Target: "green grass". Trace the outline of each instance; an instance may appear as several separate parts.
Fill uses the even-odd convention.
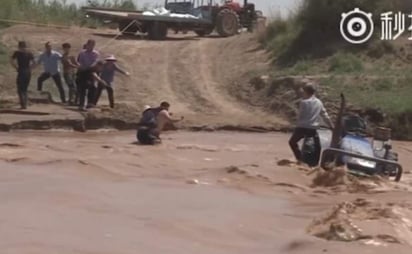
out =
[[[339,52],[333,56],[329,59],[329,71],[331,72],[340,74],[347,73],[361,72],[364,69],[362,61],[356,56],[352,54]]]
[[[412,78],[408,77],[384,77],[386,76],[377,77],[361,76],[332,76],[321,79],[322,89],[326,89],[329,96],[336,99],[342,91],[346,95],[348,102],[353,105],[364,108],[378,108],[389,114],[397,114],[408,111],[412,111],[412,102],[409,97],[412,93],[412,86],[410,86]]]
[[[2,44],[0,42],[0,75],[4,70],[5,65],[8,63],[8,51],[6,47]]]
[[[407,75],[377,76],[369,77],[362,75],[334,75],[321,79],[320,82],[322,88],[328,95],[328,99],[338,99],[341,92],[345,93],[348,103],[358,108],[370,108],[382,110],[387,116],[384,125],[391,128],[393,131],[394,138],[412,140],[412,102],[409,97],[412,93],[412,75]]]
[[[79,6],[75,4],[70,4],[65,0],[1,0],[0,19],[15,20],[20,20],[28,22],[45,23],[63,25],[87,25],[90,20],[86,19]],[[89,1],[89,5],[100,7],[109,7],[127,9],[137,9],[137,5],[135,0],[94,0]],[[0,22],[0,27],[10,25],[10,24],[4,22]]]
[[[290,66],[295,64],[302,59],[311,58],[322,58],[333,55],[344,47],[361,50],[361,47],[345,43],[340,33],[340,20],[341,14],[351,11],[356,7],[368,12],[373,13],[376,26],[374,40],[378,39],[379,28],[380,22],[379,18],[381,13],[389,10],[396,11],[400,10],[409,13],[412,9],[412,2],[409,0],[337,0],[333,1],[329,0],[303,0],[297,10],[290,15],[286,20],[276,16],[269,24],[266,32],[261,35],[259,39],[268,50],[272,52],[274,63],[283,66]],[[377,43],[375,49],[371,50],[370,54],[378,56],[388,50],[385,45]],[[409,26],[410,20],[406,25]]]
[[[0,42],[0,77],[6,71],[6,67],[8,62],[8,51],[6,47],[2,44]],[[3,95],[4,91],[0,91],[0,108],[7,106],[3,104]],[[4,84],[0,83],[0,88],[3,89],[3,85]]]

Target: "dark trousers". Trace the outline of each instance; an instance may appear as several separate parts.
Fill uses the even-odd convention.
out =
[[[140,144],[147,145],[152,145],[156,144],[156,140],[158,140],[158,139],[155,134],[154,134],[152,129],[145,127],[139,127],[137,133],[137,140],[138,140]]]
[[[96,91],[95,104],[96,106],[99,100],[103,90],[105,90],[107,91],[110,105],[111,108],[114,108],[114,91],[112,87],[111,86],[107,87],[102,84],[99,84],[97,89]]]
[[[28,108],[27,107],[28,99],[27,91],[30,83],[31,78],[31,74],[30,70],[23,71],[21,70],[19,71],[18,71],[16,83],[17,85],[17,91],[21,108],[24,109]]]
[[[320,154],[321,150],[321,146],[319,137],[316,129],[302,128],[296,128],[294,131],[292,136],[289,141],[289,144],[293,152],[295,157],[297,161],[302,161],[302,155],[298,145],[299,141],[306,137],[310,137],[314,138],[315,147],[315,151],[316,161],[319,161]]]
[[[78,103],[78,97],[77,88],[75,82],[74,74],[72,73],[64,73],[63,77],[67,86],[68,86],[69,94],[69,103]]]
[[[54,74],[56,75],[52,75],[49,73],[45,72],[43,73],[42,73],[38,79],[38,91],[42,91],[43,83],[45,81],[51,77],[54,81],[56,86],[57,86],[60,96],[62,102],[64,103],[66,102],[65,93],[62,84],[61,76],[60,73]]]
[[[83,109],[86,105],[86,96],[87,98],[87,106],[91,106],[94,105],[96,90],[96,89],[94,86],[94,84],[86,81],[78,80],[77,83],[78,88],[79,104],[79,108]]]

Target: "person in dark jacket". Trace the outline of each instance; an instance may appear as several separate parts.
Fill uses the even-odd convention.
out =
[[[27,50],[27,43],[21,40],[18,44],[18,50],[15,51],[11,57],[10,61],[12,66],[16,69],[17,73],[17,77],[16,81],[17,85],[17,91],[21,108],[22,109],[27,109],[28,99],[27,91],[30,83],[31,77],[32,68],[34,67],[35,63],[33,54]]]
[[[108,86],[106,82],[99,77],[99,74],[102,70],[104,63],[105,62],[99,61],[90,67],[79,69],[77,74],[76,83],[78,88],[79,102],[79,110],[84,111],[86,110],[86,96],[88,100],[87,104],[93,103],[94,95],[93,91],[95,90],[97,83],[99,83],[103,85]]]

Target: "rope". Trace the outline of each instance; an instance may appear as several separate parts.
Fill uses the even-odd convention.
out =
[[[70,26],[54,25],[49,24],[45,23],[41,23],[31,22],[16,20],[4,19],[0,19],[0,22],[10,23],[21,24],[31,25],[38,26],[52,27],[57,28],[62,28],[67,29],[71,28]]]
[[[0,19],[0,22],[11,23],[18,24],[22,24],[47,27],[60,28],[69,29],[72,27],[70,26],[55,25],[51,24],[43,23],[30,22],[17,20],[5,19]],[[105,48],[120,36],[130,27],[134,24],[135,24],[135,22],[140,29],[140,25],[138,21],[137,20],[133,20],[123,29],[120,31],[112,38],[105,44],[101,47],[100,48],[100,49],[104,49]]]
[[[135,20],[131,21],[124,29],[118,31],[118,33],[106,43],[98,49],[103,49],[105,48],[120,36],[130,27],[134,24],[136,23],[139,27],[140,25],[137,20]]]
[[[55,28],[59,28],[70,29],[71,27],[69,26],[55,25],[43,23],[30,22],[17,20],[5,19],[0,19],[0,22],[12,23],[17,24],[22,24],[38,26],[51,27]],[[115,40],[120,36],[130,27],[134,24],[136,24],[141,30],[141,25],[137,20],[133,20],[123,29],[117,32],[118,33],[101,47],[98,49],[104,49]],[[70,36],[69,39],[73,37],[71,36]]]

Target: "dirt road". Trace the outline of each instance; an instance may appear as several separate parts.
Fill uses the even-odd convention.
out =
[[[113,37],[117,34],[112,30],[94,30],[77,28],[65,29],[42,28],[25,26],[15,26],[2,31],[1,41],[10,48],[15,47],[17,41],[23,39],[27,40],[33,51],[37,54],[41,52],[46,41],[50,41],[54,46],[59,48],[62,42],[70,42],[74,47],[73,51],[77,53],[88,38],[92,38],[97,40],[97,49],[105,56],[113,54],[119,59],[119,64],[131,72],[131,78],[118,77],[115,85],[116,89],[116,98],[118,103],[132,105],[139,109],[146,105],[156,105],[164,100],[171,101],[174,113],[186,116],[186,123],[207,124],[222,124],[263,126],[284,125],[285,121],[275,115],[266,113],[260,108],[241,102],[230,91],[241,89],[243,85],[248,83],[250,77],[267,68],[268,58],[265,52],[258,49],[259,45],[253,36],[246,34],[228,39],[216,38],[199,38],[192,35],[173,35],[166,41],[157,42],[136,38],[127,38],[121,37],[113,41]],[[6,75],[2,85],[4,94],[14,95],[14,74],[11,70]],[[35,90],[35,83],[40,67],[32,80],[31,90]],[[54,92],[54,85],[49,81],[45,87]],[[105,96],[100,102],[107,105],[107,100]]]
[[[410,219],[412,201],[409,191],[412,179],[407,175],[400,185],[382,181],[366,190],[359,187],[349,194],[344,185],[330,187],[310,187],[313,176],[307,176],[306,172],[293,167],[277,166],[277,160],[290,157],[290,151],[283,145],[288,137],[279,134],[199,133],[176,133],[165,136],[164,144],[156,147],[144,147],[133,144],[134,134],[129,132],[89,133],[85,134],[61,132],[25,132],[12,134],[1,134],[0,153],[0,249],[2,253],[12,254],[45,253],[111,253],[270,253],[387,253],[391,251],[410,254],[412,241]],[[410,144],[395,144],[401,155],[401,159],[406,168],[412,165]],[[351,240],[352,223],[362,231],[362,237]],[[327,215],[339,205],[342,215]],[[326,234],[318,238],[312,235],[320,232]],[[325,241],[322,237],[331,237],[331,241]]]

